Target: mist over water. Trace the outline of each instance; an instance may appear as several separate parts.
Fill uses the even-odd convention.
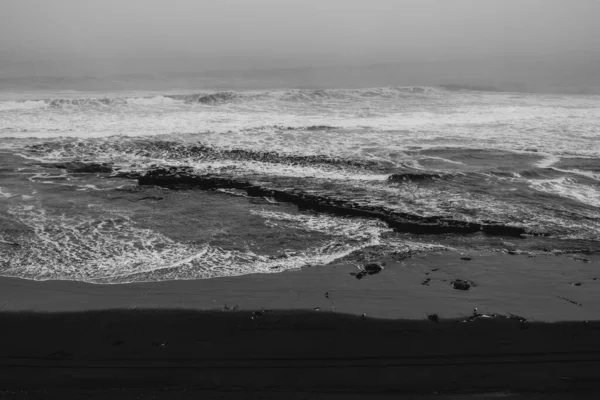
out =
[[[197,89],[232,90],[290,88],[354,88],[450,84],[486,87],[504,91],[556,93],[599,93],[600,31],[596,19],[600,11],[600,3],[593,0],[570,2],[555,0],[492,0],[483,2],[475,0],[375,0],[367,3],[357,0],[292,0],[212,1],[112,0],[85,2],[70,0],[5,0],[0,5],[0,90],[144,90]]]

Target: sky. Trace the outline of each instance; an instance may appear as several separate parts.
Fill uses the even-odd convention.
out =
[[[404,62],[562,54],[600,54],[600,22],[600,0],[0,0],[0,75],[30,72],[55,74],[59,70],[75,73],[111,73],[170,69],[180,71],[219,68],[316,67]]]

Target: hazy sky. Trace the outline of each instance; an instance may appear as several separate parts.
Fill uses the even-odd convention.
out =
[[[18,60],[57,60],[83,64],[89,59],[120,60],[125,64],[134,59],[169,59],[172,63],[199,62],[206,68],[223,65],[244,67],[261,66],[298,66],[388,62],[393,61],[447,59],[523,53],[600,52],[600,1],[594,0],[0,0],[0,69]]]

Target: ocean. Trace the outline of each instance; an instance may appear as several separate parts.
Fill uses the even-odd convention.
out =
[[[474,90],[454,87],[396,87],[361,89],[301,89],[253,91],[69,91],[3,92],[0,96],[0,275],[38,280],[73,280],[97,283],[117,283],[209,278],[257,273],[275,273],[306,267],[325,268],[336,261],[363,264],[384,254],[402,260],[416,253],[433,251],[506,252],[513,254],[568,254],[581,259],[600,250],[600,95],[538,94]]]

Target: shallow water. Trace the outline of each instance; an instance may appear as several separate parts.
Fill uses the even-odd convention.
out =
[[[94,282],[122,282],[205,278],[261,272],[271,273],[353,257],[358,250],[370,248],[382,253],[408,254],[432,248],[477,248],[487,251],[596,252],[600,247],[600,96],[544,95],[446,90],[432,87],[347,90],[296,90],[261,92],[235,92],[123,96],[120,92],[94,98],[88,93],[53,94],[23,95],[0,101],[0,274],[34,279],[70,279]],[[380,219],[327,213],[264,196],[254,197],[232,186],[211,191],[138,185],[137,177],[162,167],[176,167],[185,176],[218,176],[272,190],[308,194],[364,210],[375,209],[410,220],[435,219],[519,228],[525,233],[521,238],[493,236],[478,232],[469,234],[396,231]],[[65,162],[106,163],[102,170],[82,173]]]

